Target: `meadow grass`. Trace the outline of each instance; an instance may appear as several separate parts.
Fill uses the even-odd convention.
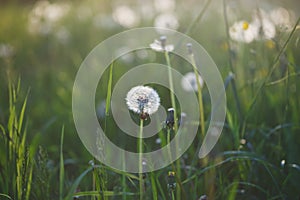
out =
[[[300,129],[299,56],[299,19],[295,20],[291,31],[279,34],[272,41],[258,40],[249,44],[234,42],[229,35],[230,23],[227,1],[223,1],[223,12],[217,20],[208,15],[216,11],[209,8],[214,1],[208,0],[194,19],[182,19],[191,22],[182,25],[180,31],[185,32],[205,46],[216,62],[224,80],[227,99],[227,111],[225,125],[220,139],[214,149],[205,159],[199,160],[197,155],[209,121],[210,109],[209,94],[205,86],[201,88],[198,80],[197,95],[200,113],[198,135],[189,148],[175,163],[157,171],[135,174],[116,170],[104,165],[91,156],[77,136],[72,117],[71,106],[71,92],[76,72],[85,55],[99,42],[113,34],[124,30],[120,25],[110,28],[100,30],[94,27],[91,19],[74,22],[75,13],[83,6],[93,5],[92,1],[84,4],[79,2],[73,3],[70,13],[53,27],[54,31],[46,35],[31,35],[26,28],[27,16],[34,5],[28,4],[23,8],[17,4],[8,4],[0,8],[0,16],[6,20],[1,21],[0,43],[10,43],[15,48],[12,55],[0,58],[0,95],[0,198],[7,199],[136,199],[198,199],[205,194],[210,199],[299,199],[300,175],[300,138],[298,133]],[[178,130],[177,119],[180,110],[173,92],[175,83],[170,71],[166,76],[169,80],[170,89],[156,87],[165,108],[173,107],[175,111],[175,130],[163,129],[157,134],[162,143],[156,144],[154,138],[135,141],[126,137],[115,124],[111,111],[110,103],[113,89],[119,78],[130,68],[143,62],[161,62],[183,73],[197,70],[194,55],[190,56],[192,67],[169,52],[158,53],[147,50],[149,57],[142,61],[136,58],[128,62],[120,58],[113,62],[100,81],[97,90],[96,103],[101,100],[105,101],[104,115],[99,117],[99,123],[115,144],[121,144],[126,149],[142,152],[165,146],[173,137],[170,132]],[[69,30],[71,37],[65,41],[60,41],[55,34],[61,26]],[[175,186],[169,183],[169,171],[175,172]],[[204,26],[208,24],[216,24],[215,28]],[[140,135],[143,130],[143,123],[140,123]],[[146,19],[142,24],[146,26],[150,24]],[[102,1],[104,7],[109,7],[107,2]],[[139,169],[143,168],[140,156]],[[101,11],[93,10],[94,15]],[[101,144],[101,138],[96,139]]]

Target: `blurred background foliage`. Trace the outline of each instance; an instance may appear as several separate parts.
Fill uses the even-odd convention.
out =
[[[227,44],[226,25],[222,1],[171,0],[161,1],[156,0],[150,1],[145,0],[127,1],[114,0],[60,1],[27,1],[7,0],[0,2],[0,123],[5,127],[9,120],[9,80],[16,84],[20,78],[20,91],[16,105],[20,109],[28,91],[25,119],[28,145],[38,134],[40,138],[36,159],[42,163],[34,175],[36,181],[44,179],[49,181],[39,194],[33,194],[38,190],[36,184],[32,189],[33,193],[32,197],[50,193],[49,199],[57,197],[58,186],[54,184],[58,176],[60,138],[62,124],[65,128],[64,148],[66,188],[69,188],[71,184],[87,166],[92,157],[86,150],[78,137],[73,123],[71,98],[74,79],[82,61],[97,44],[116,33],[135,27],[158,26],[173,28],[190,36],[199,42],[213,58],[225,80],[231,70],[229,59],[233,66],[241,110],[245,118],[244,122],[239,118],[234,96],[231,87],[227,87],[228,116],[222,136],[211,157],[222,154],[222,152],[240,150],[255,153],[286,175],[274,175],[287,199],[299,198],[299,187],[300,119],[299,76],[300,70],[299,27],[297,28],[280,59],[274,72],[258,97],[253,109],[248,110],[259,87],[270,71],[274,60],[288,38],[299,16],[300,4],[299,0],[278,1],[267,1],[225,0],[229,27],[233,27],[235,22],[243,20],[250,24],[253,17],[253,11],[261,9],[268,14],[282,7],[284,14],[276,20],[289,16],[284,27],[276,27],[276,34],[270,38],[247,42],[237,41],[232,37]],[[268,191],[270,198],[277,190],[263,166],[253,166],[250,161],[245,163],[245,174],[240,167],[240,176],[247,176],[249,180]],[[124,73],[122,66],[131,67],[141,62],[158,61],[164,62],[162,55],[147,51],[144,55],[129,54],[116,61],[114,77],[118,77]],[[227,164],[218,173],[219,182],[214,183],[218,189],[221,179],[226,186],[235,180],[238,172],[230,170],[231,164]],[[105,100],[105,92],[99,92],[95,104],[97,110],[103,113],[103,100]],[[118,190],[119,179],[108,179],[107,188]],[[209,115],[209,95],[204,87],[204,97],[206,115]],[[92,189],[89,178],[83,180],[81,190]],[[247,191],[256,199],[262,199],[265,194],[255,194],[255,189]],[[105,91],[107,87],[105,77],[98,87],[99,91]],[[198,141],[196,141],[186,155],[194,155]],[[1,164],[6,151],[5,145],[0,145]],[[299,167],[287,168],[282,167],[282,162],[289,164],[295,164]],[[223,190],[216,193],[222,198],[226,190],[223,185]],[[228,170],[229,172],[223,180],[221,175]],[[109,172],[108,176],[119,177],[115,173]],[[204,192],[197,191],[195,196]],[[124,46],[117,51],[124,51]],[[167,97],[169,92],[163,92]]]

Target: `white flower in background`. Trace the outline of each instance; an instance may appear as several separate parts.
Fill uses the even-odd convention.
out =
[[[153,88],[146,86],[136,86],[131,89],[127,94],[126,99],[126,103],[128,107],[128,109],[136,113],[141,114],[145,113],[150,115],[154,113],[158,110],[160,103],[160,99],[158,94]]]
[[[262,10],[258,10],[254,15],[252,24],[258,27],[259,27],[258,37],[255,39],[270,39],[274,38],[276,34],[276,30],[275,26],[269,18],[267,14]]]
[[[112,15],[113,15],[113,19],[122,26],[127,27],[125,28],[130,28],[134,27],[138,25],[140,20],[139,17],[135,11],[129,7],[124,5],[123,5],[115,8]]]
[[[289,11],[282,7],[280,7],[273,9],[270,13],[270,18],[273,23],[281,30],[288,30],[292,28],[293,26],[294,21],[293,16],[293,12]]]
[[[154,4],[156,11],[160,12],[164,13],[162,12],[166,12],[173,11],[175,8],[175,1],[173,0],[154,0]]]
[[[59,42],[63,44],[67,44],[70,40],[70,37],[71,35],[69,31],[66,27],[61,26],[55,33],[55,37],[57,38]]]
[[[133,61],[134,59],[133,52],[132,54],[131,49],[126,46],[123,46],[119,48],[115,51],[115,55],[122,60],[127,63],[129,63]]]
[[[239,22],[235,22],[229,29],[229,34],[231,39],[236,41],[238,42],[242,42],[249,43],[256,39],[258,35],[259,27],[255,24],[249,23],[246,21],[237,21]]]
[[[148,0],[138,0],[137,3],[138,3],[137,6],[139,8],[138,11],[140,16],[144,19],[148,21],[148,20],[152,20],[155,14],[155,11],[153,6],[153,2]]]
[[[184,75],[181,81],[181,85],[184,90],[187,91],[198,91],[197,83],[197,79],[195,73],[191,72],[188,72],[188,73]],[[198,74],[199,81],[201,88],[203,87],[204,83],[204,82],[201,76]]]
[[[157,28],[156,31],[161,34],[165,34],[169,33],[165,31],[158,28],[162,28],[177,30],[179,26],[179,23],[177,18],[174,14],[170,13],[165,13],[157,16],[154,21],[154,27],[156,27]]]
[[[167,37],[163,36],[159,39],[161,40],[157,40],[155,39],[153,43],[150,44],[150,48],[155,51],[159,52],[163,52],[165,51],[170,52],[174,50],[174,45],[171,44],[167,45],[166,44],[166,38]]]
[[[70,5],[66,3],[53,3],[51,4],[47,1],[38,1],[35,5],[34,7],[29,14],[28,18],[29,20],[28,25],[28,29],[30,33],[37,33],[46,35],[52,32],[56,22],[57,22],[63,17],[67,14],[70,9]]]
[[[3,58],[8,58],[12,56],[14,56],[12,55],[16,52],[15,51],[14,47],[9,44],[1,43],[0,46],[0,57]]]

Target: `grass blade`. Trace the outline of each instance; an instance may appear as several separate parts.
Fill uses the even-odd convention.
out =
[[[59,182],[59,199],[62,200],[63,198],[63,194],[64,178],[64,163],[63,152],[63,148],[64,132],[64,127],[63,125],[61,132],[60,150],[60,165]]]

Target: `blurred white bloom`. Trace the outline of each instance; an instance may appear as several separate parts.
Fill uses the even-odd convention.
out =
[[[113,19],[118,23],[123,26],[127,28],[131,28],[138,25],[140,20],[139,17],[134,10],[133,11],[130,7],[126,6],[122,5],[124,6],[119,6],[114,9],[113,14]]]
[[[0,46],[0,57],[3,58],[8,58],[12,56],[15,52],[14,47],[9,44],[7,44],[1,43]]]
[[[184,75],[181,81],[182,88],[186,91],[198,91],[197,82],[196,76],[195,73],[191,72],[188,72],[188,73]],[[198,74],[199,81],[201,88],[203,87],[204,83],[204,82],[201,76]]]
[[[258,35],[259,27],[258,28],[257,24],[251,24],[246,21],[237,21],[239,22],[235,22],[229,29],[229,34],[231,39],[236,41],[238,42],[242,42],[249,43],[256,39]]]
[[[118,48],[115,53],[115,55],[121,59],[122,60],[128,63],[132,62],[134,58],[133,53],[132,55],[131,49],[125,46],[121,46],[123,47]]]
[[[259,28],[258,37],[255,39],[270,39],[274,38],[276,34],[276,30],[275,26],[265,13],[261,11],[257,11],[260,12],[254,16],[252,24]]]
[[[293,14],[284,8],[283,7],[279,7],[274,9],[270,12],[270,18],[273,23],[281,30],[288,30],[292,28],[293,24]]]
[[[140,114],[145,113],[150,115],[156,112],[157,111],[160,104],[160,100],[159,96],[156,91],[152,88],[147,86],[136,86],[131,89],[127,94],[126,99],[126,103],[129,109],[136,113]]]
[[[71,35],[68,29],[64,27],[60,27],[55,33],[55,36],[58,40],[60,42],[63,44],[67,44],[68,43],[70,39],[70,35]]]
[[[54,24],[55,26],[55,22],[59,21],[62,17],[66,15],[70,8],[70,5],[66,3],[55,3],[51,4],[47,1],[38,1],[35,5],[34,7],[29,14],[28,19],[29,17],[28,28],[29,32],[32,33],[49,34],[53,29]]]
[[[148,20],[152,20],[155,14],[155,12],[152,1],[146,0],[138,0],[138,5],[137,5],[139,9],[138,10],[140,16],[144,19]]]
[[[179,26],[179,23],[177,18],[174,14],[170,13],[165,13],[157,16],[154,21],[154,27],[159,28],[163,28],[177,30]],[[166,34],[169,33],[160,29],[156,29],[158,33],[162,34]]]
[[[136,54],[138,58],[143,59],[147,59],[149,55],[147,51],[148,50],[142,49],[137,51],[136,50]]]
[[[173,0],[154,0],[154,4],[155,8],[158,12],[164,12],[173,11],[175,8],[175,1]]]
[[[162,52],[165,51],[170,52],[174,50],[174,45],[170,44],[171,45],[166,45],[164,46],[160,40],[155,40],[154,42],[150,44],[150,48],[158,52]]]

